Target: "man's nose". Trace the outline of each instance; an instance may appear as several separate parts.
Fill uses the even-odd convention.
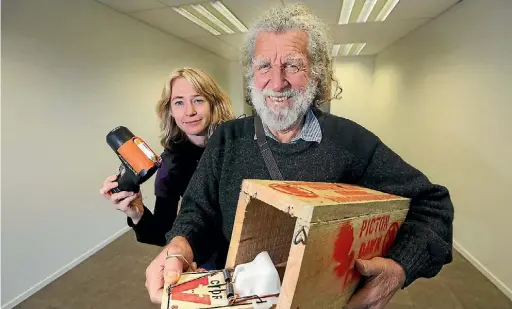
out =
[[[270,85],[272,90],[275,91],[280,91],[287,87],[288,83],[285,77],[285,75],[284,71],[281,67],[277,66],[271,68],[271,76]]]

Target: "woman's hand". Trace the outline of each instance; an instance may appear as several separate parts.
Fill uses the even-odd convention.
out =
[[[144,212],[144,208],[140,190],[138,193],[123,191],[116,193],[110,193],[110,190],[118,186],[117,179],[117,175],[113,175],[106,178],[100,190],[100,194],[110,201],[115,205],[117,209],[125,213],[129,217],[130,217],[133,223],[137,224],[141,218]]]

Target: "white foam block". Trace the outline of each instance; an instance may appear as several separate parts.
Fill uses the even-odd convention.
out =
[[[279,275],[267,251],[263,251],[257,255],[253,261],[248,263],[237,265],[234,271],[234,288],[236,293],[241,297],[252,296],[256,295],[260,297],[263,297],[267,295],[278,294],[280,293],[281,284]],[[255,300],[253,303],[255,309],[269,309],[273,304],[277,303],[278,297],[268,297],[265,303],[257,304]]]

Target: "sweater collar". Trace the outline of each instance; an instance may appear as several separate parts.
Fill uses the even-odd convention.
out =
[[[321,143],[322,137],[322,132],[319,121],[313,112],[311,108],[306,112],[304,124],[299,135],[293,139],[292,139],[291,143],[294,143],[300,140],[311,142]],[[263,124],[264,131],[266,136],[278,141],[265,124]],[[257,139],[256,133],[253,139]]]

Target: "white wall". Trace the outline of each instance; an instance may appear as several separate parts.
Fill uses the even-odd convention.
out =
[[[422,170],[434,181],[446,185],[450,190],[455,207],[455,224],[454,229],[455,247],[469,259],[512,299],[512,250],[510,246],[510,220],[512,213],[509,191],[512,186],[512,123],[512,105],[510,101],[510,92],[512,84],[512,42],[510,32],[512,28],[512,0],[465,0],[432,22],[412,33],[380,54],[376,58],[372,98],[359,106],[359,112],[341,111],[360,123],[367,124],[393,148],[408,161]]]
[[[91,0],[49,0],[45,1],[11,0],[2,2],[2,166],[2,293],[2,308],[12,307],[125,231],[125,216],[99,195],[99,188],[105,177],[116,172],[119,161],[105,141],[105,135],[117,125],[125,125],[159,151],[158,138],[158,123],[155,113],[155,104],[160,95],[165,78],[176,66],[196,66],[213,74],[215,79],[231,94],[236,105],[241,101],[237,76],[229,74],[236,71],[236,66],[212,54],[133,20]],[[150,180],[143,187],[148,208],[153,209],[153,184]],[[243,109],[242,105],[235,107],[239,114]]]
[[[373,112],[366,108],[371,100],[371,96],[373,81],[373,76],[375,61],[375,57],[362,56],[360,57],[338,57],[334,63],[334,72],[341,88],[342,88],[341,99],[331,101],[330,112],[337,115],[342,115],[347,118],[360,120],[360,123],[370,129],[372,122],[369,114]]]
[[[241,64],[237,61],[230,61],[227,67],[228,71],[228,75],[227,73],[229,83],[225,89],[229,94],[233,104],[234,112],[237,117],[244,114],[245,110],[248,106],[244,100],[244,85],[242,68]]]

